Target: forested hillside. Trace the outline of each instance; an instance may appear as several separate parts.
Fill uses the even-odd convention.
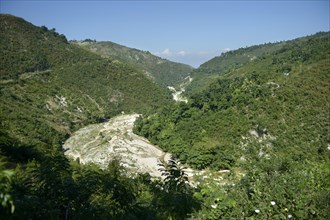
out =
[[[90,40],[86,40],[81,42],[73,42],[76,44],[91,51],[101,55],[104,57],[110,57],[124,63],[128,63],[137,68],[141,70],[146,75],[158,84],[165,87],[170,86],[177,86],[181,84],[184,80],[193,70],[193,68],[187,65],[170,61],[156,56],[147,51],[143,51],[131,48],[126,47],[112,42],[98,42]]]
[[[170,98],[166,90],[159,87],[149,80],[138,70],[124,63],[117,63],[110,59],[106,59],[68,43],[63,35],[60,35],[53,30],[49,30],[45,27],[36,27],[21,19],[8,15],[1,15],[1,24],[0,54],[1,64],[0,68],[1,78],[1,114],[2,128],[22,141],[25,137],[27,142],[31,143],[31,138],[38,140],[43,139],[48,140],[56,134],[66,135],[85,124],[101,121],[123,111],[132,111],[140,113],[152,108],[158,107],[170,102]]]
[[[158,86],[137,69],[123,62],[119,63],[109,58],[105,58],[69,43],[64,36],[57,33],[54,29],[50,30],[46,27],[37,27],[20,18],[1,14],[0,19],[0,126],[0,219],[143,219],[174,215],[184,216],[187,211],[181,207],[179,211],[165,212],[169,206],[163,207],[165,203],[161,197],[169,194],[158,189],[163,184],[151,182],[149,175],[127,176],[127,172],[118,160],[114,160],[105,171],[94,165],[82,165],[77,161],[71,161],[64,156],[62,145],[72,132],[88,124],[100,122],[123,112],[143,113],[173,102],[167,90]],[[189,185],[186,192],[177,195],[189,195]]]
[[[228,179],[235,184],[220,191],[206,185],[202,189],[203,201],[210,200],[198,216],[204,219],[213,219],[250,217],[254,216],[259,219],[285,219],[289,215],[297,219],[309,219],[313,218],[324,219],[329,215],[329,177],[330,135],[329,127],[330,91],[330,33],[319,33],[312,36],[272,45],[267,44],[229,52],[202,65],[195,73],[201,74],[200,80],[204,80],[203,76],[216,79],[202,91],[193,95],[187,104],[181,103],[163,108],[156,113],[141,117],[135,128],[136,133],[144,136],[165,150],[172,153],[183,162],[196,168],[213,170],[230,169],[232,173]],[[209,207],[216,201],[216,208]]]
[[[323,51],[322,54],[327,52],[322,48],[323,44],[308,44],[314,41],[315,36],[306,36],[294,40],[284,41],[273,43],[264,43],[266,44],[252,46],[226,52],[206,62],[192,72],[192,76],[194,80],[191,85],[186,88],[187,94],[193,94],[207,88],[209,84],[220,76],[229,73],[231,73],[249,63],[258,60],[265,59],[265,57],[271,55],[276,57],[278,53],[286,56],[288,57],[282,57],[282,59],[275,57],[271,65],[275,65],[279,68],[279,71],[287,71],[291,63],[292,59],[299,59],[302,63],[311,57],[308,57],[317,55],[316,51],[310,51],[312,50]],[[324,33],[318,33],[321,39]],[[304,45],[303,49],[297,45]],[[296,45],[294,51],[290,50]],[[288,53],[283,53],[286,49]],[[289,58],[289,60],[285,60],[284,58]],[[317,57],[315,57],[316,61]]]
[[[175,78],[167,78],[178,69],[188,70],[188,66],[169,67],[167,61],[156,58],[147,53],[109,43],[95,42],[83,42],[83,47],[68,42],[66,37],[47,27],[37,27],[20,18],[0,14],[0,208],[0,219],[213,219],[329,219],[330,187],[330,123],[330,33],[320,33],[290,41],[256,46],[226,53],[207,62],[193,73],[193,82],[188,89],[189,103],[174,103],[166,89],[156,84],[169,85],[185,77],[185,70]],[[119,158],[115,158],[103,169],[94,164],[82,164],[79,158],[73,160],[65,157],[63,144],[74,132],[86,125],[105,121],[124,112],[141,114],[133,130],[175,157],[167,162],[160,159],[160,171],[164,179],[156,179],[147,174],[129,173]],[[85,146],[97,142],[106,147],[112,138],[120,141],[114,132],[107,138],[102,131],[81,136],[89,138]],[[147,66],[160,72],[161,76],[154,76],[155,83],[145,73],[150,71],[141,66],[149,62],[164,61],[164,67]],[[189,177],[178,161],[201,171],[199,177]],[[127,138],[132,137],[126,133],[120,135]]]

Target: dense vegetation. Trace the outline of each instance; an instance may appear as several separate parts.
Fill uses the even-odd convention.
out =
[[[202,65],[197,71],[203,72],[207,70],[214,71],[212,75],[218,78],[202,92],[193,95],[187,104],[182,103],[166,107],[140,118],[135,127],[135,132],[146,137],[165,150],[170,152],[184,163],[200,169],[208,168],[213,170],[231,169],[233,174],[227,179],[236,185],[225,187],[220,191],[204,185],[203,201],[208,197],[219,200],[216,208],[207,207],[199,213],[199,217],[209,219],[251,217],[255,215],[263,219],[276,218],[285,219],[289,214],[297,219],[324,218],[328,215],[330,194],[328,181],[329,175],[330,138],[329,123],[330,95],[329,91],[330,55],[330,33],[319,33],[315,35],[274,45],[279,48],[272,51],[267,50],[273,45],[263,45],[231,52]],[[261,56],[252,60],[243,61],[239,68],[232,69],[222,63],[217,64],[215,60],[224,61],[231,55],[231,60],[242,58],[241,51],[252,51],[256,49],[269,51]],[[205,214],[212,209],[212,215]],[[270,205],[271,200],[277,206]],[[233,177],[243,175],[243,178]]]
[[[109,164],[108,168],[104,170],[93,164],[82,165],[74,161],[70,161],[57,149],[48,149],[41,152],[37,147],[29,146],[24,150],[25,155],[18,155],[23,151],[17,149],[10,159],[11,163],[19,160],[19,165],[13,170],[5,169],[1,163],[0,177],[1,201],[0,212],[1,219],[169,219],[182,219],[195,208],[200,207],[197,199],[193,197],[193,188],[184,181],[188,178],[181,171],[175,161],[171,161],[168,165],[164,164],[163,174],[167,178],[163,181],[152,181],[149,174],[141,174],[128,177],[125,168],[120,165],[120,161],[114,160]],[[5,166],[11,166],[8,162]],[[1,145],[4,146],[3,138]],[[33,160],[30,159],[33,154]]]
[[[165,87],[170,86],[177,86],[181,84],[184,80],[194,69],[188,65],[172,62],[153,55],[147,51],[143,51],[126,47],[112,42],[97,42],[90,40],[86,40],[81,42],[74,42],[77,44],[91,51],[101,55],[104,57],[111,57],[121,62],[129,64],[137,68],[142,70],[143,73],[153,80],[158,84]]]
[[[321,33],[292,41],[257,46],[227,53],[208,62],[195,72],[189,103],[174,104],[165,90],[149,80],[142,72],[119,58],[110,56],[103,57],[68,42],[64,36],[45,27],[36,27],[22,19],[7,15],[0,15],[0,121],[0,219],[236,219],[327,219],[330,215],[329,157],[330,153],[329,111],[330,33]],[[164,180],[154,180],[147,174],[128,175],[118,160],[113,160],[105,171],[92,164],[83,165],[64,156],[62,143],[72,132],[85,125],[102,121],[123,111],[145,113],[136,124],[135,131],[151,140],[183,162],[214,175],[212,179],[199,179],[200,185],[196,188],[191,187],[187,176],[175,159],[161,165]],[[254,57],[245,60],[244,51],[255,51]],[[230,169],[228,174],[220,174],[219,169]]]
[[[1,79],[1,113],[0,117],[2,129],[6,130],[11,135],[26,143],[43,142],[51,143],[53,138],[57,141],[64,138],[56,136],[64,136],[86,124],[98,122],[124,111],[142,113],[149,109],[155,108],[171,102],[170,96],[166,90],[156,85],[144,76],[140,71],[122,63],[117,63],[110,59],[106,59],[73,45],[69,44],[64,37],[44,27],[39,28],[21,19],[8,15],[1,15],[0,31],[1,35],[0,52],[1,65],[0,69]]]
[[[293,40],[274,43],[266,43],[261,45],[257,45],[249,47],[241,48],[224,53],[206,62],[192,72],[192,76],[194,80],[190,86],[186,88],[186,92],[191,95],[197,92],[201,92],[204,88],[205,90],[209,84],[221,75],[234,72],[236,70],[241,68],[247,64],[256,60],[264,59],[268,55],[274,56],[274,63],[284,71],[288,68],[293,59],[298,59],[302,62],[307,59],[309,59],[311,55],[316,55],[317,53],[307,50],[316,50],[323,51],[323,56],[326,51],[319,47],[323,44],[314,44],[304,48],[300,48],[297,46],[294,51],[287,51],[287,53],[283,53],[286,50],[292,49],[292,44],[307,44],[312,41],[313,36],[306,36],[308,37],[303,37]],[[286,56],[291,57],[290,60],[285,60]],[[282,58],[276,56],[281,54]],[[281,59],[278,63],[278,59]]]
[[[127,64],[117,62],[110,58],[105,58],[74,45],[69,44],[64,36],[45,27],[36,27],[22,19],[9,15],[0,15],[0,103],[1,107],[0,118],[0,219],[152,219],[175,215],[181,216],[187,213],[174,210],[164,215],[166,207],[159,198],[168,194],[159,189],[163,182],[150,182],[150,176],[127,177],[126,172],[115,160],[106,171],[92,165],[81,166],[78,162],[70,161],[63,154],[62,143],[72,132],[85,125],[102,121],[124,111],[142,113],[173,102],[167,91],[148,79],[142,72]],[[189,190],[177,195],[191,195]]]

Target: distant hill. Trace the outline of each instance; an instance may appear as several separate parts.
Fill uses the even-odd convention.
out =
[[[193,69],[192,67],[187,65],[170,61],[156,56],[147,51],[143,51],[131,48],[114,43],[109,41],[105,42],[97,42],[90,40],[83,41],[73,41],[73,43],[78,45],[104,57],[109,57],[117,60],[124,63],[127,63],[140,70],[147,76],[153,80],[158,84],[166,87],[169,86],[177,86],[181,84],[187,76],[189,76]]]
[[[232,72],[241,68],[246,64],[253,62],[256,62],[256,60],[265,59],[265,57],[270,55],[275,56],[284,52],[291,53],[290,49],[296,46],[291,55],[293,59],[298,59],[302,62],[311,58],[308,56],[322,56],[316,53],[318,51],[322,51],[323,56],[328,53],[322,48],[323,44],[315,44],[315,41],[324,39],[329,34],[320,32],[314,36],[308,36],[299,38],[294,40],[284,41],[273,43],[268,43],[242,48],[224,53],[204,63],[198,68],[193,71],[191,75],[194,79],[190,86],[186,90],[189,95],[204,89],[213,81],[220,76]],[[280,68],[285,68],[286,63],[290,63],[291,60],[286,61],[282,60],[279,64],[275,57],[272,65],[276,65]],[[299,48],[300,45],[304,45],[304,48]]]
[[[22,19],[9,15],[0,14],[0,71],[1,129],[22,141],[30,142],[37,141],[43,141],[48,142],[60,135],[65,136],[82,125],[104,120],[123,111],[141,113],[171,102],[170,97],[167,90],[155,84],[137,69],[123,62],[117,62],[113,59],[103,57],[68,42],[64,35],[58,34],[54,28],[50,30],[46,27],[37,27]]]

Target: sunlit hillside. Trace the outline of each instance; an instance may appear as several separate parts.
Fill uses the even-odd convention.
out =
[[[122,46],[111,42],[96,42],[92,40],[68,41],[66,36],[47,26],[38,27],[21,18],[6,14],[0,14],[0,219],[158,219],[162,220],[177,219],[329,219],[330,213],[330,165],[330,32],[323,32],[287,41],[257,45],[227,52],[206,62],[196,69],[184,64],[172,62],[143,51]],[[168,48],[167,55],[172,57],[179,56],[196,57],[204,53],[179,51],[171,52]],[[206,29],[195,31],[196,35]],[[110,19],[110,23],[120,21]],[[186,36],[187,41],[194,36]],[[126,11],[120,11],[120,17]]]

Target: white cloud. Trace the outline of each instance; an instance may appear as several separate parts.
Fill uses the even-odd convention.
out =
[[[196,54],[200,56],[205,56],[209,54],[209,52],[207,51],[200,51]]]
[[[161,52],[155,52],[154,54],[158,56],[170,57],[174,56],[172,57],[179,57],[177,56],[183,57],[189,55],[189,53],[183,50],[178,52],[173,52],[168,48],[165,49]]]
[[[177,54],[181,56],[186,56],[187,54],[187,52],[185,51],[179,51]]]
[[[223,52],[227,52],[231,50],[230,48],[225,48],[224,47]]]
[[[160,52],[154,52],[153,54],[172,61],[184,63],[188,64],[194,67],[198,67],[201,64],[214,57],[218,54],[217,53],[213,51],[188,51],[182,50],[172,51],[171,49],[167,48]]]
[[[155,52],[154,54],[158,56],[169,56],[167,57],[172,56],[172,54],[173,54],[169,48],[167,48],[161,52]]]

